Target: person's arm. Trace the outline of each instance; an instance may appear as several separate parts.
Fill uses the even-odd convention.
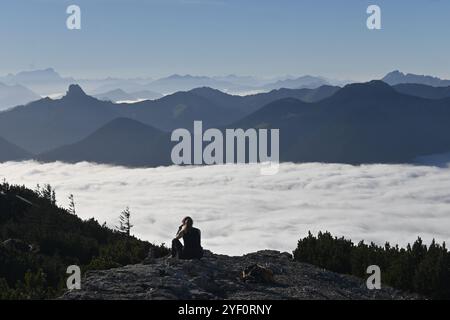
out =
[[[184,225],[181,227],[180,228],[175,238],[177,240],[181,239],[184,235],[186,230],[186,226]]]

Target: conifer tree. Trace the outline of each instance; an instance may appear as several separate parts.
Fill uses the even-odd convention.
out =
[[[73,214],[74,215],[76,214],[76,210],[75,206],[74,195],[72,194],[70,194],[68,198],[69,200],[69,210],[68,208],[69,213]]]
[[[119,225],[117,228],[120,232],[125,234],[130,237],[130,233],[131,229],[133,226],[130,221],[131,213],[129,207],[126,207],[126,209],[122,211],[122,212],[119,218]]]

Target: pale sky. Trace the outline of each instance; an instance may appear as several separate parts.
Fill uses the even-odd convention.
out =
[[[385,73],[397,69],[407,72],[434,75],[450,79],[450,42],[448,38],[450,27],[450,1],[436,0],[189,0],[2,0],[0,4],[0,75],[26,70],[52,67],[65,76],[84,77],[159,77],[171,74],[217,75],[236,74],[266,77],[285,75],[321,75],[341,79],[363,80],[383,77]],[[367,15],[366,10],[369,4],[378,4],[382,9],[382,30],[368,30],[366,26]],[[66,25],[66,9],[71,3],[81,7],[81,30],[67,30]]]

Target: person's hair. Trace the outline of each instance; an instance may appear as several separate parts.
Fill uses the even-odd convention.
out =
[[[191,228],[193,225],[193,219],[191,217],[187,216],[188,217],[183,218],[183,220],[182,220],[184,224],[186,224],[188,228]]]

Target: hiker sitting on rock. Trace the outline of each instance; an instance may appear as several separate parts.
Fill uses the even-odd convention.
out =
[[[203,255],[203,250],[201,246],[201,233],[199,229],[193,227],[193,219],[190,217],[186,217],[182,219],[182,224],[179,228],[177,234],[175,238],[172,242],[172,256],[181,259],[200,259]],[[184,247],[179,240],[183,237]]]

